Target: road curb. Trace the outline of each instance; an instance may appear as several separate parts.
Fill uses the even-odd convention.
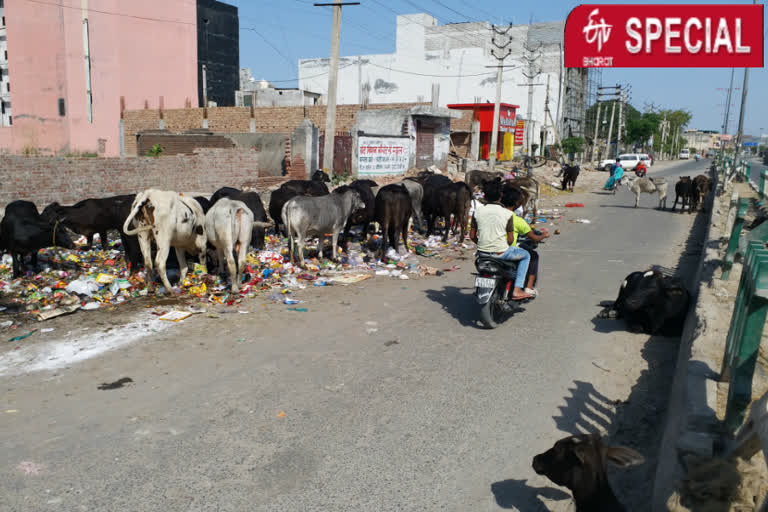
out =
[[[723,211],[727,216],[728,206],[726,195],[718,196],[714,191],[706,202],[707,221],[703,240],[702,251],[693,281],[693,306],[689,310],[681,337],[675,373],[668,404],[666,422],[659,451],[659,460],[655,476],[651,511],[668,511],[666,504],[685,472],[682,463],[686,455],[712,456],[714,451],[718,421],[716,417],[717,383],[725,336],[719,326],[717,310],[723,308],[715,302],[714,294],[709,291],[715,284],[714,273],[721,263],[719,248],[723,234],[719,228]],[[710,171],[710,176],[713,181],[712,191],[718,190],[718,173]]]

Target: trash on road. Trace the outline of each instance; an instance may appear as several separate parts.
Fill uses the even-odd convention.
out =
[[[591,222],[590,220],[582,218],[578,218],[580,219],[575,219],[568,221],[572,223],[577,223],[590,224]]]
[[[103,383],[99,385],[97,389],[102,390],[110,390],[122,388],[125,384],[135,382],[129,377],[124,377],[116,381],[109,383]]]
[[[8,342],[11,342],[20,341],[26,338],[27,338],[33,334],[38,330],[34,329],[29,332],[25,334],[14,337],[8,340]]]
[[[584,204],[580,203],[566,203],[564,206],[568,208],[577,207],[584,207]]]
[[[306,308],[289,308],[287,309],[291,311],[304,312],[308,312],[308,309]]]
[[[43,321],[60,316],[71,313],[81,308],[79,304],[72,304],[70,305],[62,306],[58,308],[47,310],[41,311],[35,315],[38,321]]]
[[[175,322],[179,322],[191,316],[194,313],[187,311],[171,311],[166,313],[159,317],[160,320],[170,321]]]

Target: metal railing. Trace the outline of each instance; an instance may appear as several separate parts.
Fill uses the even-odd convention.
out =
[[[751,401],[752,391],[752,380],[768,309],[768,251],[764,240],[750,240],[747,245],[740,282],[732,315],[720,377],[722,381],[730,381],[725,420],[726,426],[733,432],[742,424],[745,412]]]
[[[726,250],[723,260],[721,280],[728,280],[736,256],[739,248],[739,241],[744,224],[749,203],[747,199],[739,199],[737,205],[731,205],[736,207],[735,218]],[[735,201],[732,198],[732,203]]]

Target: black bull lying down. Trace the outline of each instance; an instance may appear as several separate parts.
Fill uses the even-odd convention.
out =
[[[600,318],[623,318],[629,329],[635,332],[643,332],[653,335],[658,334],[672,336],[679,336],[682,331],[690,300],[690,294],[678,278],[666,276],[658,271],[653,270],[645,272],[631,272],[623,282],[616,301],[600,313]]]

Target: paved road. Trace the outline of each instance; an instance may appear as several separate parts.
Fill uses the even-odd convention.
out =
[[[761,173],[768,170],[768,166],[763,165],[763,158],[752,158],[748,161],[751,165],[750,181],[754,182],[759,188]]]
[[[634,443],[652,462],[614,479],[635,510],[645,510],[642,496],[649,496],[654,452],[677,348],[675,341],[622,332],[622,325],[593,319],[602,300],[613,300],[626,273],[654,265],[690,267],[698,249],[687,241],[695,216],[656,211],[654,198],[643,196],[640,209],[631,208],[633,197],[624,189],[614,196],[590,191],[572,196],[587,205],[577,213],[591,224],[568,223],[542,249],[541,297],[494,332],[477,329],[469,260],[459,260],[462,269],[440,277],[408,281],[377,278],[357,286],[306,290],[308,313],[286,311],[284,306],[249,305],[251,313],[222,315],[217,319],[197,316],[135,343],[59,370],[0,378],[0,511],[88,510],[139,511],[429,511],[540,510],[569,496],[531,471],[531,457],[568,433],[608,430],[616,439]],[[655,166],[651,175],[699,174],[708,161]],[[135,383],[116,391],[98,391],[97,384],[129,375]]]

